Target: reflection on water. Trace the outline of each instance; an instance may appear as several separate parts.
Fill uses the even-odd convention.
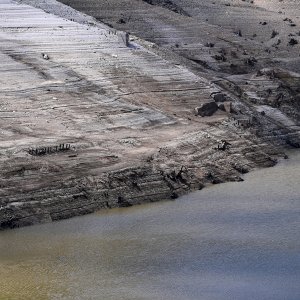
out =
[[[275,168],[256,171],[246,176],[246,181],[241,183],[231,183],[214,186],[181,198],[176,201],[103,211],[99,213],[60,222],[0,232],[0,299],[126,299],[195,299],[200,300],[247,299],[300,300],[300,223],[299,219],[300,205],[300,153],[296,153],[288,160],[280,162]]]

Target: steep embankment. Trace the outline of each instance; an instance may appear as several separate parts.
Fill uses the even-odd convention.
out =
[[[270,143],[296,145],[298,141],[297,115],[291,110],[293,102],[285,104],[288,115],[281,115],[279,111],[268,110],[253,104],[239,88],[238,77],[228,79],[214,78],[214,74],[202,70],[196,70],[194,65],[178,65],[185,59],[173,54],[167,59],[169,52],[143,40],[126,42],[126,35],[96,22],[92,19],[54,1],[36,1],[37,5],[49,12],[7,0],[0,0],[0,75],[1,112],[0,151],[0,228],[14,227],[60,219],[91,212],[101,208],[131,205],[144,202],[173,198],[192,189],[201,188],[207,184],[240,179],[240,174],[253,168],[273,165],[283,149]],[[271,80],[271,84],[277,84],[291,95],[298,92],[298,77],[289,72],[285,73],[264,71],[256,75],[259,82]],[[202,117],[203,112],[207,114],[210,109],[200,107],[207,102],[214,108],[214,115]],[[231,145],[224,150],[220,150],[224,145],[224,140]],[[196,107],[200,108],[198,116],[194,112]],[[181,17],[187,16],[172,12]]]

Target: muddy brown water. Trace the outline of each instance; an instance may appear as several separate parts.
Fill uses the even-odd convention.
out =
[[[224,299],[287,300],[300,299],[300,151],[290,155],[290,159],[282,161],[274,168],[259,170],[246,175],[243,183],[229,183],[213,186],[173,201],[120,209],[109,210],[86,216],[59,222],[0,232],[0,299],[173,299],[183,299],[220,300]]]

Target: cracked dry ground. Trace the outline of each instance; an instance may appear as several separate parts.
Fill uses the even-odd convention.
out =
[[[299,79],[296,63],[278,61],[275,69],[271,58],[251,40],[240,43],[239,37],[228,28],[221,33],[218,26],[199,21],[200,16],[194,17],[195,7],[190,8],[177,1],[175,6],[150,4],[142,1],[122,1],[125,23],[121,22],[115,5],[121,5],[121,1],[110,1],[111,6],[92,11],[106,15],[97,18],[141,37],[132,38],[128,46],[124,44],[118,32],[54,1],[21,1],[17,4],[9,0],[0,0],[0,74],[0,111],[1,115],[0,148],[0,227],[7,228],[66,218],[95,211],[96,209],[129,205],[172,198],[208,184],[241,179],[240,174],[256,167],[272,166],[282,154],[284,144],[299,145]],[[195,116],[194,109],[211,100],[216,92],[226,96],[232,106],[231,112],[220,110],[210,117]],[[63,144],[70,144],[71,150],[57,151],[44,155],[30,155],[29,149],[52,149]],[[251,120],[251,126],[245,129],[235,125],[239,118]],[[232,144],[224,152],[216,149],[222,139]],[[91,13],[96,1],[85,1],[85,12]],[[297,61],[296,44],[289,53],[292,59]],[[257,63],[246,63],[259,50],[264,56],[255,55]],[[79,9],[79,1],[63,1]],[[216,60],[216,55],[222,55],[227,59]],[[230,64],[238,65],[233,73]],[[35,5],[43,9],[34,8],[23,3]],[[124,14],[130,12],[132,16],[129,20]],[[216,43],[206,48],[206,43]],[[98,0],[97,5],[107,4]],[[229,54],[235,61],[228,61]],[[281,48],[277,51],[289,51]]]

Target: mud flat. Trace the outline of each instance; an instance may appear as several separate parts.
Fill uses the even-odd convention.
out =
[[[0,175],[0,228],[10,228],[61,219],[92,212],[102,208],[120,207],[172,198],[207,185],[228,181],[240,181],[240,175],[254,168],[272,166],[287,146],[299,147],[299,75],[296,70],[277,68],[258,68],[249,55],[248,65],[255,64],[255,68],[245,75],[228,73],[224,77],[219,76],[226,68],[207,70],[194,61],[179,53],[140,37],[127,39],[125,32],[110,28],[92,17],[84,15],[55,1],[20,1],[0,0]],[[191,18],[187,9],[183,8],[189,15],[170,12],[180,18]],[[166,7],[141,3],[149,6],[169,12]]]

